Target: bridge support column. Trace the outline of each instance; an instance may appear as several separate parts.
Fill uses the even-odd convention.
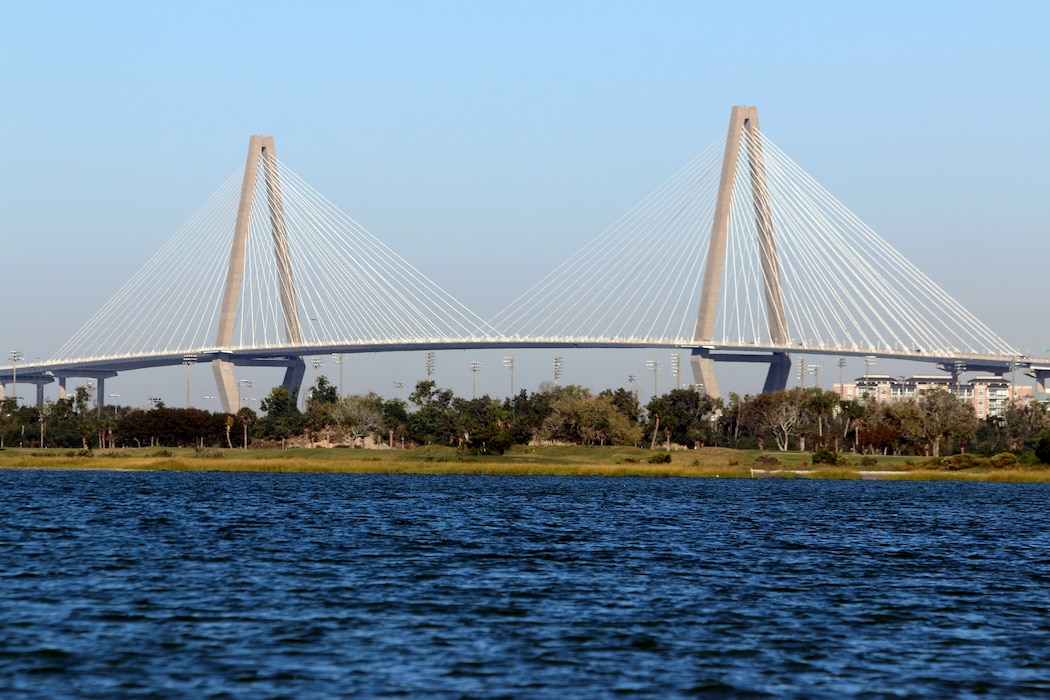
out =
[[[302,346],[303,342],[290,250],[288,244],[279,171],[272,137],[253,135],[250,139],[230,252],[216,337],[216,347],[231,348],[241,292],[254,197],[260,168],[262,168],[282,313],[285,327],[285,340],[289,345]],[[232,401],[238,394],[232,366],[229,362],[217,360],[212,365],[224,411],[234,413],[241,408]],[[290,366],[283,382],[291,394],[293,380],[299,385],[306,370],[302,358],[295,358],[304,369],[296,374]]]
[[[701,388],[701,393],[716,398],[720,397],[719,389],[714,367],[714,360],[710,357],[703,356],[698,349],[694,349],[690,359],[690,363],[692,370],[695,384]]]
[[[236,414],[240,407],[239,391],[233,371],[233,364],[223,360],[215,360],[211,363],[221,404],[225,413]]]
[[[1046,394],[1047,381],[1050,377],[1050,367],[1044,366],[1033,366],[1025,371],[1026,375],[1035,379],[1036,383],[1036,394]]]
[[[764,385],[763,389],[763,393],[785,390],[792,370],[792,361],[789,353],[774,352],[770,361],[770,365]]]
[[[717,316],[730,228],[730,221],[742,146],[746,146],[752,204],[757,228],[766,308],[771,344],[781,346],[788,343],[788,334],[780,274],[758,116],[756,107],[733,106],[731,115],[713,216],[711,233],[702,281],[698,315],[693,337],[695,342],[714,344],[713,337]],[[718,397],[713,360],[693,357],[694,375],[698,383],[703,383],[708,394]],[[786,375],[782,376],[785,353],[774,353],[765,386],[786,386]]]
[[[306,370],[306,365],[302,357],[295,357],[287,367],[282,385],[286,388],[290,396],[298,401],[299,393],[301,390]]]
[[[66,377],[58,377],[58,399],[63,400],[67,398]]]

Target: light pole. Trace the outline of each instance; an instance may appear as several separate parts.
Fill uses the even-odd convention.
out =
[[[865,381],[865,394],[869,394],[869,384],[870,386],[869,373],[870,367],[875,364],[876,357],[872,355],[868,355],[864,357],[865,375],[864,373]]]
[[[815,386],[818,390],[820,387],[820,365],[813,365],[807,370],[815,376]]]
[[[17,362],[24,360],[24,352],[16,350],[11,350],[9,353],[9,358],[12,363],[13,389],[13,396],[16,407],[18,403],[17,378]]]
[[[318,390],[317,389],[317,368],[323,364],[324,364],[324,358],[320,357],[311,357],[310,360],[310,364],[314,365],[314,391]],[[303,408],[306,408],[307,404],[306,399],[303,398],[302,405]]]
[[[159,404],[163,402],[162,398],[158,397],[148,397],[147,402],[150,406],[151,410],[157,408]]]
[[[402,389],[404,385],[402,381],[398,380],[394,380],[393,385],[397,391],[397,398],[400,403],[402,396]]]
[[[679,354],[672,354],[672,373],[675,379],[674,388],[676,390],[680,388],[681,359]]]
[[[653,396],[655,399],[658,394],[658,373],[660,366],[660,362],[657,360],[648,360],[646,363],[647,368],[653,372],[654,378],[654,383]]]
[[[629,374],[628,379],[632,394],[634,394],[636,401],[637,399],[637,393],[636,380],[637,378],[635,374]]]
[[[339,366],[339,398],[343,399],[343,366],[345,362],[345,355],[341,353],[333,353],[332,358],[333,358],[333,362]]]
[[[503,363],[510,371],[510,398],[514,399],[514,375],[517,362],[517,358],[512,356],[503,357]]]
[[[197,358],[196,354],[187,354],[183,356],[183,363],[186,367],[186,378],[187,382],[186,395],[186,408],[189,409],[191,404],[190,377],[190,367],[197,362]]]
[[[555,356],[553,359],[553,365],[554,387],[558,387],[559,380],[562,374],[563,364],[563,358],[559,356]]]
[[[839,386],[840,400],[844,399],[843,370],[847,363],[846,358],[838,358],[839,378]]]
[[[425,364],[427,376],[427,380],[430,381],[436,365],[435,356],[435,352],[427,352],[426,355]]]
[[[248,395],[247,402],[249,410],[251,409],[251,404],[252,400],[251,395],[251,390],[254,384],[253,380],[247,379],[241,379],[237,380],[237,384],[241,387],[246,387],[248,390]]]
[[[472,398],[475,399],[477,398],[476,391],[476,381],[477,373],[480,371],[482,364],[480,361],[470,361],[470,369],[472,373],[473,387]]]
[[[801,388],[805,389],[805,378],[807,371],[805,362],[804,357],[800,357],[799,360],[798,376],[800,383]]]

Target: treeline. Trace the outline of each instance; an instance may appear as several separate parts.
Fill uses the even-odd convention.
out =
[[[595,393],[578,386],[544,386],[537,392],[522,391],[507,399],[459,397],[432,381],[419,381],[406,401],[384,398],[374,393],[341,397],[325,377],[319,377],[303,410],[284,387],[275,387],[260,403],[260,413],[244,407],[236,415],[158,406],[148,410],[117,407],[93,407],[91,397],[83,387],[69,398],[36,406],[16,406],[11,398],[4,402],[0,446],[106,448],[156,446],[228,447],[307,445],[360,445],[370,442],[405,448],[428,444],[451,445],[468,452],[501,454],[515,444],[633,445],[667,449],[713,446],[774,450],[828,450],[875,454],[939,456],[963,452],[991,455],[1000,452],[1033,453],[1050,463],[1050,419],[1044,404],[1010,405],[1002,415],[979,422],[971,406],[942,391],[932,391],[917,399],[893,404],[843,401],[833,392],[799,388],[744,397],[732,393],[725,402],[689,389],[677,389],[640,404],[635,393],[622,388]]]

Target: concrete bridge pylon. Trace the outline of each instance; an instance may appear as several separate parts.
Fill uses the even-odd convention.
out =
[[[720,395],[712,357],[702,349],[704,344],[712,344],[725,263],[731,215],[742,145],[747,134],[747,162],[757,234],[766,309],[771,342],[775,345],[787,344],[788,331],[769,193],[757,107],[733,106],[731,113],[702,284],[694,341],[702,346],[692,351],[691,364],[695,381],[708,394],[716,397]],[[788,353],[774,352],[771,359],[763,391],[772,391],[785,388],[792,364]]]
[[[229,258],[215,343],[220,348],[231,348],[243,283],[246,251],[260,166],[264,176],[269,225],[274,249],[286,343],[297,347],[303,344],[302,333],[297,310],[297,304],[280,181],[273,137],[253,135],[250,139]],[[233,373],[233,362],[217,358],[212,365],[223,410],[229,413],[237,413],[240,405],[239,389]],[[300,386],[305,371],[305,364],[302,357],[290,358],[283,383],[291,392]]]

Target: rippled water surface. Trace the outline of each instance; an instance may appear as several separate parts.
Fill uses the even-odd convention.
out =
[[[90,472],[1,470],[0,483],[0,697],[310,698],[331,696],[492,697],[724,696],[729,697],[1011,697],[1050,694],[1050,544],[1047,485],[760,480],[290,474]]]

